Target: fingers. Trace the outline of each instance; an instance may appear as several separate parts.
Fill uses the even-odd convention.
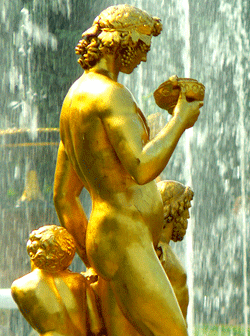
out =
[[[185,90],[181,87],[180,88],[181,90],[180,91],[179,98],[177,99],[182,100],[186,100],[186,94]]]
[[[204,105],[204,102],[202,101],[196,101],[195,99],[195,101],[188,103],[191,104],[192,104],[194,108],[199,109]]]
[[[190,97],[190,93],[186,91],[190,91],[190,89],[187,85],[186,86],[184,81],[184,83],[178,82],[178,76],[176,75],[172,75],[174,76],[169,77],[169,80],[173,86],[174,88],[179,87],[180,91],[178,99],[179,105],[181,100],[182,102],[181,104],[185,103],[182,101],[185,100],[188,104],[192,104],[196,107],[200,108],[204,105],[203,101],[196,101],[192,94]],[[187,93],[189,94],[187,97]],[[197,105],[198,103],[198,107]]]
[[[194,107],[195,108],[199,108],[203,107],[204,103],[203,101],[196,101],[198,100],[188,101],[187,99],[185,90],[181,90],[179,96],[178,100],[179,102],[185,100],[188,105],[189,103],[189,105]]]
[[[169,82],[170,80],[173,86],[178,86],[178,76],[176,75],[172,75],[174,76],[169,77]]]
[[[185,98],[185,92],[181,92],[179,98],[177,105],[173,112],[173,115],[178,115],[184,125],[186,129],[194,126],[200,114],[200,109],[203,105],[203,101],[198,101],[188,102]]]

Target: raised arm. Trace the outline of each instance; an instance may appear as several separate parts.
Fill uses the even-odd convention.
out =
[[[55,174],[54,189],[54,203],[61,225],[65,227],[74,238],[77,245],[77,252],[87,267],[90,266],[87,258],[85,240],[86,242],[86,233],[88,221],[79,199],[81,192],[84,187],[84,183],[79,178],[70,162],[64,149],[63,143],[61,141],[59,148]]]
[[[197,120],[199,115],[199,109],[204,103],[196,101],[189,103],[186,99],[185,94],[181,92],[177,105],[174,110],[172,118],[153,140],[143,143],[139,129],[138,120],[139,117],[136,112],[136,106],[130,93],[124,88],[119,88],[112,96],[112,102],[110,110],[103,119],[104,126],[111,142],[120,160],[123,165],[138,184],[145,184],[156,178],[163,170],[167,164],[181,136],[186,129],[193,126]]]

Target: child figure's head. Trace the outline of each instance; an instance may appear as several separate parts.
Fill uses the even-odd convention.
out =
[[[40,269],[53,273],[65,270],[71,263],[74,257],[76,249],[75,242],[73,238],[68,232],[65,228],[55,225],[47,225],[31,232],[29,239],[27,243],[27,251],[34,265]]]
[[[162,235],[164,235],[164,229],[171,224],[173,225],[172,235],[171,238],[174,242],[183,240],[187,229],[187,225],[189,216],[189,209],[191,206],[191,202],[194,194],[190,187],[185,186],[179,182],[175,181],[161,181],[156,184],[162,196],[164,211],[164,224],[163,231]]]

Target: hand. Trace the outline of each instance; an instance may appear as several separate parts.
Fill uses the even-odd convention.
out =
[[[92,267],[88,267],[90,268],[87,268],[86,272],[81,272],[81,274],[85,277],[89,284],[96,283],[94,282],[98,281],[98,276]]]
[[[176,75],[172,75],[168,80],[170,81],[173,86],[174,87],[178,87],[178,76]]]
[[[186,95],[182,87],[181,90],[176,107],[175,107],[173,112],[173,116],[176,116],[184,126],[186,130],[187,128],[193,127],[198,118],[200,113],[200,108],[205,104],[201,101],[196,101],[188,102],[186,98]]]

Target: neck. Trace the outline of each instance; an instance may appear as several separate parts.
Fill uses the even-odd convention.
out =
[[[164,227],[163,232],[161,236],[160,241],[164,243],[169,244],[170,241],[172,236],[173,226],[173,221],[169,223],[168,222],[165,228]]]
[[[110,55],[111,54],[105,54],[95,66],[88,70],[88,72],[93,72],[102,74],[110,78],[115,81],[119,80],[118,79],[119,72],[119,68],[117,59],[114,54]]]

